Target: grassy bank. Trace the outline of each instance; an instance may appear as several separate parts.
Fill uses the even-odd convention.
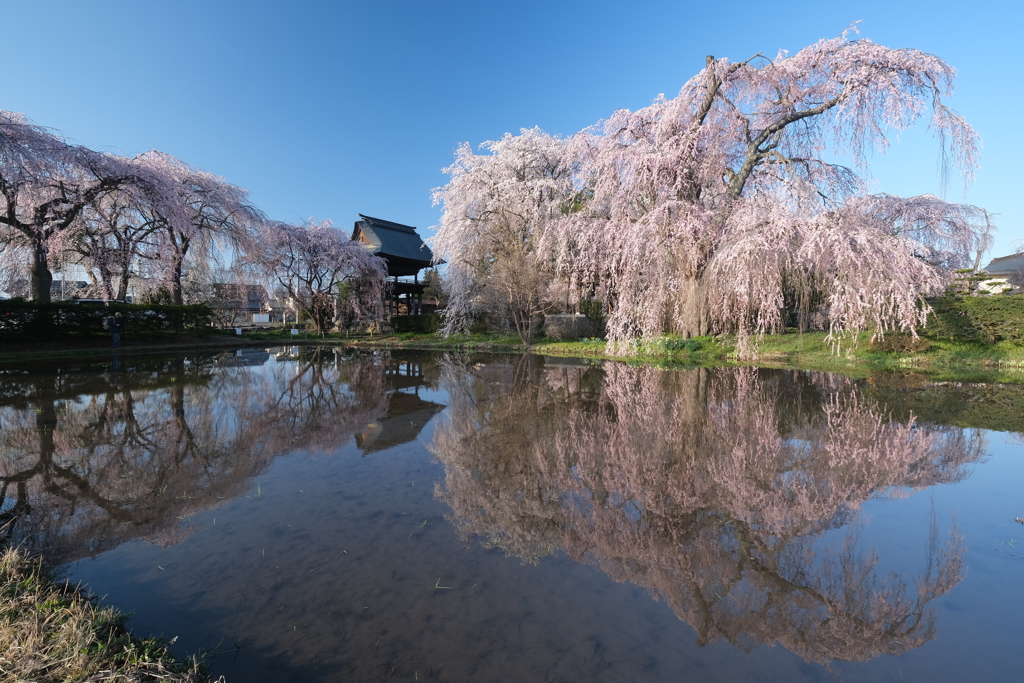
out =
[[[823,370],[857,375],[879,370],[915,371],[935,375],[958,375],[980,373],[991,379],[992,373],[1003,375],[1009,380],[1024,381],[1024,347],[1005,342],[989,345],[972,342],[925,339],[912,350],[890,350],[892,344],[872,345],[869,333],[863,333],[854,345],[849,340],[837,354],[826,338],[826,333],[767,335],[758,344],[754,357],[741,358],[734,338],[726,336],[697,338],[688,340],[672,337],[641,341],[616,350],[600,339],[561,341],[539,339],[529,347],[522,345],[516,336],[477,335],[443,338],[432,335],[407,334],[352,338],[347,343],[357,346],[446,350],[530,352],[548,356],[622,360],[627,362],[666,365],[719,364],[764,366]]]
[[[0,552],[0,679],[7,681],[59,682],[98,681],[197,683],[209,681],[197,660],[177,661],[169,654],[165,643],[155,639],[135,639],[124,626],[128,618],[109,607],[100,607],[95,599],[80,588],[59,580],[41,561],[13,548]]]

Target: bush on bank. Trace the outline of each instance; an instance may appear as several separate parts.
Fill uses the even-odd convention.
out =
[[[117,303],[99,304],[68,301],[43,303],[15,299],[0,301],[0,340],[13,342],[58,340],[70,337],[84,338],[110,335],[103,328],[103,320],[111,313],[121,313],[122,338],[128,340],[149,340],[171,333],[202,331],[210,325],[212,312],[206,304],[177,306],[171,305],[140,305]]]
[[[7,549],[0,552],[0,679],[7,681],[31,681],[42,683],[93,681],[203,683],[209,680],[195,658],[179,663],[169,654],[165,643],[156,639],[140,640],[132,637],[125,627],[127,617],[108,607],[102,607],[79,587],[55,579],[40,560],[31,558],[21,550]]]
[[[406,333],[425,334],[433,334],[439,331],[443,323],[442,315],[435,313],[434,314],[412,315],[395,315],[390,317],[390,322],[393,332],[400,334]]]
[[[1024,346],[1024,295],[963,296],[955,293],[949,293],[930,302],[934,311],[924,332],[929,337],[951,341],[973,342],[991,346],[1002,341]]]

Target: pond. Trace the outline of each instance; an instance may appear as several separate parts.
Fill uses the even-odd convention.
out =
[[[131,618],[135,633],[175,638],[175,653],[208,652],[211,673],[240,681],[774,681],[1019,680],[1020,635],[1024,627],[1024,495],[1024,386],[940,382],[907,373],[879,373],[861,381],[818,372],[741,368],[659,368],[528,356],[440,354],[319,347],[282,347],[172,356],[143,355],[94,360],[23,362],[0,367],[0,526],[11,541],[32,545]]]

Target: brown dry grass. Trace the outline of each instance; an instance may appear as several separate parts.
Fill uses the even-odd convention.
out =
[[[95,598],[74,585],[57,580],[41,561],[15,549],[0,550],[0,680],[16,683],[90,683],[104,681],[127,683],[166,681],[177,683],[198,683],[208,681],[195,657],[183,663],[174,661],[163,642],[154,639],[140,640],[132,637],[125,627],[126,616],[109,607],[99,606]]]

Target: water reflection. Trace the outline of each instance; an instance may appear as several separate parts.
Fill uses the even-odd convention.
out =
[[[296,347],[168,359],[139,357],[111,362],[102,367],[81,363],[54,368],[52,364],[0,374],[0,529],[8,539],[44,549],[52,562],[61,563],[98,554],[139,536],[160,545],[174,544],[190,534],[189,517],[242,493],[276,456],[295,450],[332,452],[356,436],[366,452],[375,450],[374,445],[415,438],[419,428],[443,406],[418,399],[416,385],[425,381],[419,364],[391,359],[388,354],[359,354],[333,349]],[[401,434],[372,438],[373,426],[396,421],[406,425]]]
[[[827,674],[774,647],[741,658],[729,643],[748,650],[776,642],[810,661],[858,660],[908,651],[935,637],[934,608],[961,610],[957,621],[941,615],[944,639],[899,660],[902,672],[937,681],[961,657],[973,667],[988,662],[992,681],[1011,669],[1001,652],[1020,620],[994,610],[1014,603],[1013,585],[991,578],[1006,568],[979,561],[993,510],[960,515],[971,544],[962,543],[946,510],[970,510],[955,497],[1012,498],[1012,475],[1002,488],[981,481],[995,466],[987,466],[969,481],[913,500],[871,505],[882,522],[864,520],[864,502],[960,481],[986,450],[969,411],[998,397],[1006,410],[987,417],[1020,428],[1018,387],[943,385],[894,374],[855,384],[825,374],[727,369],[670,371],[529,357],[455,356],[438,363],[427,355],[285,347],[174,358],[124,357],[117,363],[23,364],[0,373],[0,530],[45,549],[56,563],[92,556],[69,570],[135,616],[140,632],[178,636],[184,652],[227,642],[215,670],[233,680],[369,680],[390,675],[415,680],[664,680],[673,676],[723,680],[819,678]],[[892,660],[881,659],[864,668],[844,667],[844,681],[887,678]],[[971,547],[970,577],[942,602],[964,575],[964,545]],[[643,587],[671,607],[677,617],[628,583]],[[927,499],[940,501],[929,530]],[[130,542],[111,554],[102,552],[137,537],[162,545]],[[622,586],[564,557],[599,568]],[[523,567],[483,543],[535,565]],[[462,550],[445,513],[471,548]],[[431,437],[436,460],[417,441]]]
[[[355,435],[356,443],[364,454],[384,450],[415,440],[426,423],[446,406],[420,398],[420,388],[436,384],[436,364],[411,359],[392,359],[384,369],[384,380],[390,395],[387,411],[380,419],[367,425],[365,430]]]
[[[823,374],[724,369],[669,372],[610,363],[599,368],[545,366],[536,356],[482,365],[451,359],[444,365],[442,384],[450,395],[450,407],[436,431],[432,449],[445,467],[445,478],[436,495],[452,508],[451,519],[467,542],[475,538],[531,563],[559,548],[575,560],[595,565],[614,579],[647,587],[697,630],[701,645],[722,638],[748,651],[762,643],[778,643],[809,661],[863,660],[916,648],[936,635],[930,603],[962,579],[964,546],[955,528],[942,533],[934,519],[916,573],[888,574],[880,570],[878,554],[858,543],[856,512],[865,501],[878,496],[899,496],[928,486],[959,481],[986,450],[979,432],[893,420],[846,380]]]

